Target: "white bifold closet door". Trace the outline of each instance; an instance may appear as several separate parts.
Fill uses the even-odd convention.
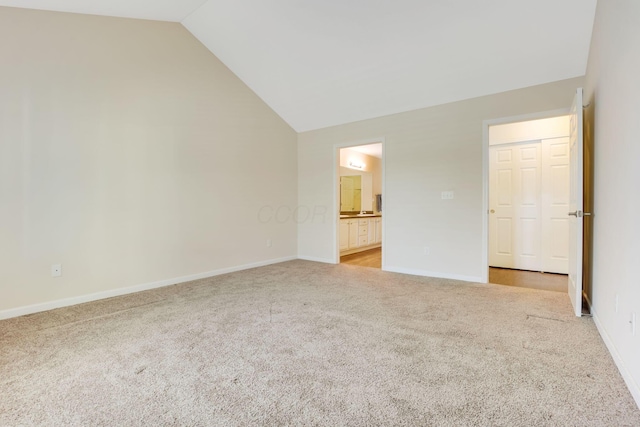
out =
[[[489,266],[560,273],[567,273],[568,237],[568,227],[567,212],[569,197],[569,138],[555,138],[540,141],[492,146],[490,150],[490,188]]]

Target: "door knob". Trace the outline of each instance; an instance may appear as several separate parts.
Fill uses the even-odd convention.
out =
[[[575,210],[577,211],[567,213],[570,216],[575,216],[577,218],[581,218],[583,216],[583,212],[579,210]]]
[[[492,209],[491,208],[490,213],[495,213],[495,211],[496,210]]]

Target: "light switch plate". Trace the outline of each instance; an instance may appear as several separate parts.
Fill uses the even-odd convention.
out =
[[[441,195],[441,199],[443,200],[447,200],[454,199],[454,192],[452,191],[442,191]]]

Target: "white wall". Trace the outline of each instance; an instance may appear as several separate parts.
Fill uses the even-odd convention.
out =
[[[299,134],[298,144],[299,204],[320,210],[323,206],[328,214],[313,221],[301,221],[298,228],[298,255],[305,258],[333,262],[336,250],[335,237],[336,218],[332,211],[334,203],[334,186],[333,167],[336,145],[385,137],[385,162],[384,227],[385,256],[383,269],[479,281],[486,266],[482,262],[482,139],[482,121],[486,120],[569,107],[575,90],[584,80],[577,78],[519,90],[312,131]],[[441,200],[441,191],[455,191],[454,200]],[[429,246],[430,255],[424,255],[424,246]]]
[[[640,73],[640,2],[633,0],[599,0],[598,4],[586,79],[585,102],[591,104],[589,112],[595,118],[587,126],[594,139],[595,153],[593,229],[594,233],[592,298],[594,317],[636,400],[640,406],[640,319],[636,320],[635,337],[631,332],[630,320],[632,312],[640,317],[640,275],[638,269],[640,258],[640,228],[639,224],[640,200],[638,189],[640,182],[640,87],[637,80]],[[619,309],[615,310],[616,295],[619,299]]]
[[[53,301],[77,302],[79,297],[97,293],[103,296],[119,289],[296,256],[296,226],[292,218],[276,220],[269,209],[285,206],[294,208],[297,200],[296,133],[290,128],[180,24],[17,9],[0,7],[0,318],[49,307]],[[63,263],[63,277],[53,279],[49,274],[52,263]],[[272,239],[273,247],[267,247],[266,239]]]
[[[489,145],[497,145],[517,142],[532,141],[569,136],[570,115],[565,115],[556,117],[497,125],[493,125],[489,127]]]

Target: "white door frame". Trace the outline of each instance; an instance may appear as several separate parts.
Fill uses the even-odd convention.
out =
[[[368,139],[334,144],[333,149],[334,153],[333,158],[333,182],[334,200],[332,214],[333,221],[334,255],[334,264],[340,264],[339,232],[340,210],[340,192],[339,188],[340,176],[339,164],[340,154],[340,149],[358,146],[382,143],[382,160],[381,164],[382,174],[382,194],[386,195],[386,170],[385,166],[386,162],[386,154],[385,156],[386,142],[385,137],[377,137]],[[386,245],[383,243],[386,241],[385,230],[385,216],[383,213],[382,218],[382,270],[385,270],[385,251]]]
[[[482,255],[481,259],[482,283],[489,283],[489,262],[488,258],[489,250],[489,172],[489,126],[520,122],[564,116],[570,113],[570,107],[566,108],[548,111],[486,120],[483,121],[483,144],[482,149],[483,191],[482,222]]]
[[[584,181],[584,146],[583,123],[584,117],[583,108],[583,89],[578,87],[571,109],[571,127],[569,145],[571,154],[578,154],[570,157],[570,184],[569,215],[575,215],[575,219],[570,219],[569,227],[570,231],[568,275],[568,292],[576,317],[582,317],[583,284],[584,220],[583,212],[584,208],[584,195],[583,191]]]

